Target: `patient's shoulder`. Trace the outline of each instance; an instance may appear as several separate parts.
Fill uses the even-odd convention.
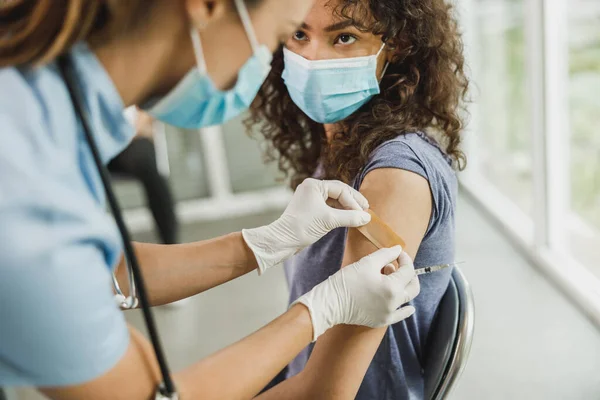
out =
[[[368,161],[355,179],[355,186],[359,187],[367,175],[376,169],[391,168],[406,170],[419,175],[429,181],[433,193],[438,189],[449,191],[448,195],[453,195],[456,188],[456,175],[450,159],[434,140],[422,133],[407,133],[398,136],[379,145],[371,154]]]
[[[422,133],[406,133],[398,136],[379,145],[371,154],[367,163],[362,170],[362,174],[358,176],[359,180],[364,178],[368,173],[375,169],[382,168],[395,168],[408,170],[420,175],[429,180],[435,177],[431,175],[441,175],[442,178],[453,179],[455,174],[453,169],[451,160],[444,152],[434,140]]]
[[[457,194],[457,184],[456,175],[450,159],[437,144],[434,140],[422,133],[406,133],[385,142],[376,148],[372,153],[367,163],[356,178],[354,185],[356,189],[360,189],[366,181],[372,181],[373,175],[385,176],[385,174],[373,173],[380,169],[398,169],[408,171],[423,177],[428,183],[433,202],[431,222],[433,226],[438,221],[448,221],[454,211]],[[396,180],[390,179],[385,184],[392,186],[396,185]]]

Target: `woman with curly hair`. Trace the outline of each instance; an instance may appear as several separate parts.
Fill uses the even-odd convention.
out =
[[[278,158],[280,169],[290,176],[293,188],[308,177],[341,180],[352,185],[366,196],[372,209],[406,241],[406,252],[415,258],[415,267],[454,262],[455,210],[457,195],[456,170],[464,167],[466,159],[460,149],[463,108],[468,82],[464,72],[463,46],[450,5],[443,0],[318,0],[301,28],[275,56],[272,71],[253,106],[246,126],[258,125],[270,146],[270,155]],[[307,398],[424,399],[424,362],[429,331],[441,298],[447,288],[452,271],[447,269],[421,277],[421,293],[412,303],[416,309],[414,316],[387,328],[373,329],[347,325],[334,328],[298,356],[281,375],[288,380],[270,393],[283,399],[289,389],[309,379],[320,392],[307,394]],[[292,302],[344,266],[373,251],[374,246],[355,230],[340,228],[295,256],[286,266]]]

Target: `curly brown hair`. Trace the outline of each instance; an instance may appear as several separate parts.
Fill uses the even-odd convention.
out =
[[[357,21],[369,32],[381,36],[393,53],[389,67],[381,83],[381,93],[352,115],[341,122],[330,143],[326,141],[323,125],[313,121],[300,110],[291,99],[282,78],[284,66],[282,47],[275,54],[270,74],[251,107],[251,116],[244,122],[248,130],[257,125],[267,142],[267,160],[278,160],[279,168],[291,181],[293,189],[306,178],[313,175],[321,162],[325,178],[340,179],[348,184],[366,164],[371,153],[376,147],[402,133],[421,131],[436,139],[458,169],[464,169],[466,158],[460,147],[468,82],[464,69],[463,44],[453,12],[453,7],[442,0],[340,0],[334,11],[341,18]]]

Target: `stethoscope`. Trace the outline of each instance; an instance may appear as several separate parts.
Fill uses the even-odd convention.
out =
[[[59,69],[68,89],[73,106],[77,116],[81,123],[96,166],[101,178],[102,183],[105,190],[108,202],[118,227],[123,243],[126,262],[128,271],[129,291],[129,296],[124,295],[114,274],[113,275],[113,285],[116,294],[115,298],[121,309],[126,310],[135,308],[139,305],[142,310],[145,322],[161,373],[163,381],[157,389],[155,400],[175,400],[179,398],[162,348],[153,315],[150,309],[146,288],[136,255],[133,248],[129,232],[124,222],[120,207],[111,184],[109,173],[101,159],[97,144],[92,134],[88,113],[82,106],[83,100],[78,89],[77,75],[74,70],[72,62],[67,54],[58,58]]]

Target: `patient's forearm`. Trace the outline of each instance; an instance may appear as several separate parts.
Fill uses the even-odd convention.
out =
[[[185,298],[199,293],[239,277],[257,268],[256,260],[252,252],[245,243],[240,233],[234,233],[214,239],[187,244],[177,245],[163,245],[139,243],[133,244],[141,267],[152,305],[161,305]],[[117,276],[121,289],[127,294],[128,288],[127,271],[123,259],[117,270]]]
[[[304,371],[288,379],[287,379],[281,383],[255,398],[255,400],[279,400],[283,399],[288,400],[308,400],[321,398],[319,396],[315,397],[310,395],[312,386],[305,378]]]
[[[320,394],[325,399],[354,399],[370,364],[385,334],[387,328],[372,329],[358,326],[337,326],[325,334],[322,341],[316,345],[322,347],[322,351],[315,350],[308,362],[305,371],[313,385],[311,386],[314,396]],[[327,366],[325,374],[323,366]],[[334,353],[337,357],[331,357]]]

